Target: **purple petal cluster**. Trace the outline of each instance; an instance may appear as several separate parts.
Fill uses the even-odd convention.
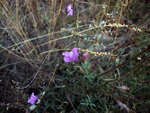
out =
[[[63,52],[62,54],[64,57],[64,61],[67,62],[73,62],[71,61],[76,62],[78,61],[78,58],[79,54],[77,50],[79,49],[77,48],[73,48],[72,51],[68,52]]]
[[[30,100],[29,98],[28,103],[34,104],[38,98],[38,96],[37,98],[34,94],[34,91],[31,95]]]
[[[73,11],[72,6],[70,3],[67,7],[68,16],[72,16],[73,15]]]

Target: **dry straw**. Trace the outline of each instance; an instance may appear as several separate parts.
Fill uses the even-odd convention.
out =
[[[115,27],[119,28],[124,27],[128,28],[128,25],[122,24],[112,23],[114,24],[109,23],[108,25],[105,24],[103,25],[104,29],[106,27]],[[132,26],[133,27],[130,27],[131,30],[136,31],[142,32],[142,30],[138,28],[137,29]]]
[[[108,53],[106,52],[94,52],[90,50],[86,49],[83,49],[79,48],[78,50],[82,52],[87,52],[94,55],[95,56],[110,56],[111,55],[109,51]]]

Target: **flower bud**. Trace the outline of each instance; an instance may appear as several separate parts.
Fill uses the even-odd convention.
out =
[[[88,57],[88,53],[86,52],[84,53],[83,54],[82,61],[85,61]]]

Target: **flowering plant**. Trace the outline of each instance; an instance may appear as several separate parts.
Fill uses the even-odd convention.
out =
[[[29,98],[28,103],[34,104],[35,102],[35,101],[39,98],[35,96],[34,93],[34,91],[31,95],[30,100]]]
[[[71,10],[72,6],[70,3],[67,7],[68,16],[72,16],[73,14],[73,10],[72,8]]]
[[[73,48],[71,52],[63,52],[62,54],[64,57],[64,61],[67,62],[72,62],[70,61],[77,62],[78,60],[78,58],[79,54],[77,50],[79,49],[77,48]]]

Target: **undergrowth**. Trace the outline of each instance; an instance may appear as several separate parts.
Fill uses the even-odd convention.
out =
[[[0,3],[0,81],[0,109],[1,113],[23,112],[48,113],[50,112],[55,113],[95,113],[104,113],[102,112],[113,113],[127,112],[134,113],[146,113],[150,112],[150,53],[150,2],[146,0],[77,0],[1,0]],[[74,48],[78,48],[78,52],[79,54],[77,62],[72,61],[66,62],[62,53],[69,52]],[[27,102],[33,92],[38,98],[34,105]],[[72,7],[73,14],[69,15],[67,8],[70,3]],[[86,60],[83,60],[83,54],[88,53]]]

